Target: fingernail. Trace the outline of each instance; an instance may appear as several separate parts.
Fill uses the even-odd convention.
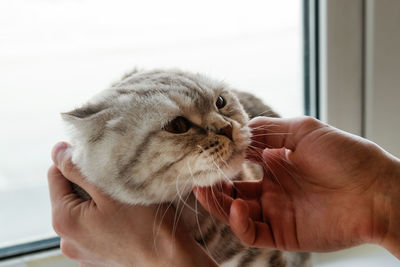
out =
[[[198,197],[202,195],[203,192],[204,194],[205,188],[203,187],[196,186],[193,188],[193,192],[196,197]]]
[[[60,162],[61,162],[65,154],[66,150],[70,147],[68,143],[64,142],[60,142],[55,145],[52,150],[52,159],[54,163],[58,166]]]
[[[193,189],[193,192],[196,197],[198,195],[199,187],[195,186]]]

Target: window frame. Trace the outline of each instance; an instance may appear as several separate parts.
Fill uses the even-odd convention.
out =
[[[20,244],[2,248],[0,248],[0,264],[1,261],[10,259],[27,255],[55,249],[60,248],[60,237],[55,237],[29,242]]]
[[[320,105],[319,72],[319,24],[317,23],[319,19],[319,1],[315,0],[303,0],[303,73],[304,107],[304,114],[310,116],[320,119]]]
[[[364,49],[365,65],[363,70],[365,82],[364,91],[364,100],[363,133],[365,137],[377,143],[395,156],[400,157],[400,142],[398,142],[398,133],[400,130],[400,122],[397,115],[400,115],[400,107],[399,103],[400,97],[400,53],[398,48],[400,47],[400,33],[397,26],[400,25],[400,2],[396,0],[377,1],[375,0],[364,0],[364,23],[365,27],[364,34]]]
[[[318,44],[317,72],[319,76],[317,80],[319,118],[323,121],[340,129],[362,136],[364,135],[364,71],[363,66],[365,65],[364,50],[364,0],[340,0],[336,1],[322,0],[311,0],[315,3],[318,14],[316,20],[318,25],[316,41]]]
[[[310,20],[316,22],[314,26],[310,21],[310,32],[315,32],[309,36],[310,48],[315,47],[314,51],[309,51],[311,60],[309,73],[310,79],[308,92],[312,95],[309,103],[315,102],[316,111],[308,110],[307,114],[318,118],[327,123],[345,131],[367,138],[375,142],[396,156],[400,158],[400,144],[396,135],[400,130],[400,124],[396,114],[400,114],[400,106],[397,101],[400,97],[400,79],[398,73],[400,69],[400,54],[396,48],[400,46],[400,34],[396,26],[400,24],[400,17],[396,16],[400,9],[400,2],[396,0],[379,1],[373,0],[305,0],[308,4],[310,12]],[[307,96],[307,86],[305,90]]]

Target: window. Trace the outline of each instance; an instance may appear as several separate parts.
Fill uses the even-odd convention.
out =
[[[239,89],[250,91],[262,98],[283,116],[303,115],[302,70],[302,40],[301,1],[252,0],[248,1],[218,1],[206,0],[199,2],[177,0],[165,1],[158,0],[140,1],[93,1],[3,0],[0,4],[0,74],[0,115],[2,123],[0,134],[1,159],[0,168],[0,249],[12,246],[54,237],[51,222],[47,186],[46,172],[51,163],[49,150],[57,141],[65,140],[64,131],[59,113],[77,106],[136,66],[148,69],[158,67],[178,67],[184,70],[203,72],[217,79],[223,79]]]
[[[310,50],[313,61],[311,75],[310,89],[314,89],[315,94],[310,94],[309,103],[314,103],[314,114],[318,114],[322,120],[341,129],[367,138],[375,142],[396,156],[400,158],[400,144],[398,140],[398,133],[400,129],[400,121],[398,121],[400,92],[399,66],[400,58],[400,34],[396,25],[400,25],[400,2],[396,0],[379,1],[373,0],[336,0],[309,0],[308,2],[313,23],[311,29],[315,42]],[[362,266],[399,266],[399,260],[379,246],[365,245],[356,248],[327,254],[318,254],[314,255],[315,266],[339,266],[343,267]]]

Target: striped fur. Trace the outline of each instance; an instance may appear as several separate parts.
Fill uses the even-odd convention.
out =
[[[114,198],[125,203],[134,204],[151,204],[171,201],[195,239],[202,245],[212,258],[222,266],[268,266],[272,267],[289,266],[307,266],[309,261],[304,254],[283,252],[275,250],[252,248],[247,247],[240,242],[227,226],[220,223],[199,206],[191,192],[193,186],[210,186],[226,179],[248,178],[255,175],[260,171],[256,167],[244,164],[244,153],[250,142],[250,131],[247,125],[248,119],[260,115],[279,116],[251,94],[235,91],[227,84],[212,80],[202,75],[172,70],[134,71],[89,101],[86,105],[62,115],[69,126],[73,147],[73,161],[89,181]],[[166,131],[166,125],[178,117],[184,117],[190,124],[188,131],[176,134]],[[215,103],[219,96],[223,97],[227,105],[218,108]],[[86,198],[90,197],[77,187],[76,192]]]

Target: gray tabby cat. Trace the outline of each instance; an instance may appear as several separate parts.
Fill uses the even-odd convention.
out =
[[[249,94],[233,91],[227,84],[212,80],[199,74],[194,74],[173,70],[135,71],[107,90],[103,91],[84,106],[62,115],[72,129],[73,161],[90,182],[119,201],[132,204],[148,204],[170,202],[178,209],[182,211],[182,219],[193,236],[220,266],[309,266],[309,254],[247,247],[236,238],[228,226],[220,223],[199,206],[191,192],[193,186],[210,186],[227,179],[238,179],[243,168],[245,151],[250,143],[250,131],[247,125],[248,119],[258,115],[278,116],[258,99]]]

